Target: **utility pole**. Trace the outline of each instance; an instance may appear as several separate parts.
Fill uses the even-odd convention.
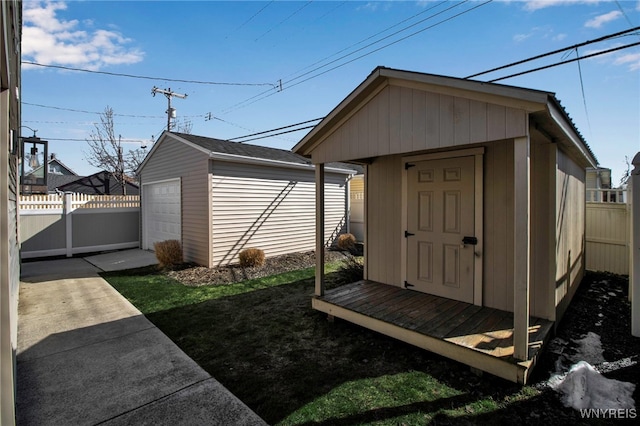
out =
[[[168,100],[168,108],[166,112],[167,114],[167,131],[171,131],[171,118],[175,118],[175,110],[171,106],[171,98],[176,97],[182,99],[187,98],[187,94],[181,94],[172,92],[170,88],[166,89],[160,89],[155,86],[152,89],[152,94],[155,98],[156,93],[160,93],[165,95]]]
[[[123,155],[121,143],[121,135],[119,135],[118,142],[118,166],[119,178],[122,185],[123,191],[123,195],[127,196],[126,195],[126,185],[124,172],[124,168]]]

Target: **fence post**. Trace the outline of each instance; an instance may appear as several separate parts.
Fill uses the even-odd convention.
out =
[[[72,207],[72,193],[65,193],[63,200],[63,214],[65,218],[66,242],[65,246],[66,248],[66,256],[71,258],[73,254],[72,249],[73,242],[72,227],[72,216],[71,214],[73,210]]]
[[[631,227],[632,231],[631,242],[631,253],[630,283],[631,315],[632,335],[640,338],[640,151],[635,156],[632,162],[633,168],[630,178],[631,214]]]

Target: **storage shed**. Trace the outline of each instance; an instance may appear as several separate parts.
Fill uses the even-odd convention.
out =
[[[315,249],[315,184],[314,167],[309,160],[289,151],[180,133],[164,132],[138,169],[141,191],[142,249],[154,250],[154,242],[172,239],[181,240],[185,260],[209,267],[213,267],[237,262],[239,252],[248,247],[263,249],[267,257],[288,253]],[[353,168],[343,164],[329,164],[326,169],[324,188],[326,199],[324,210],[326,220],[323,234],[323,245],[330,245],[337,236],[347,228],[348,180],[355,172]]]
[[[322,268],[317,268],[314,308],[421,347],[513,381],[526,382],[538,354],[555,322],[560,320],[582,278],[585,266],[585,168],[596,166],[596,159],[553,93],[529,89],[379,67],[296,145],[293,151],[311,158],[317,173],[318,220],[322,222],[324,164],[339,160],[365,165],[364,212],[365,280],[340,289],[325,292]]]

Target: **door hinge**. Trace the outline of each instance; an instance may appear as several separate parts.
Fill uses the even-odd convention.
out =
[[[415,164],[407,163],[405,163],[405,170],[407,170],[412,167],[415,167]]]
[[[405,288],[414,287],[414,285],[410,284],[406,281],[404,283]]]
[[[413,236],[416,234],[412,233],[411,233],[405,230],[404,234],[405,238],[407,238],[411,236]]]

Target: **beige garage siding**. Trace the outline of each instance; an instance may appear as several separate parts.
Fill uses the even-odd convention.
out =
[[[209,265],[209,235],[206,231],[209,227],[209,192],[208,167],[209,155],[169,137],[162,140],[161,145],[157,146],[153,154],[143,168],[141,175],[142,184],[181,177],[182,240],[183,250],[185,260],[203,265]],[[144,211],[140,217],[144,217]],[[143,221],[142,226],[146,226]]]
[[[264,250],[267,257],[293,252],[313,250],[315,242],[315,190],[314,173],[312,169],[305,170],[227,162],[214,160],[212,164],[212,219],[211,228],[212,236],[213,266],[238,262],[238,252],[249,247],[255,247]],[[326,172],[325,204],[325,237],[327,242],[336,229],[344,227],[346,175]]]

